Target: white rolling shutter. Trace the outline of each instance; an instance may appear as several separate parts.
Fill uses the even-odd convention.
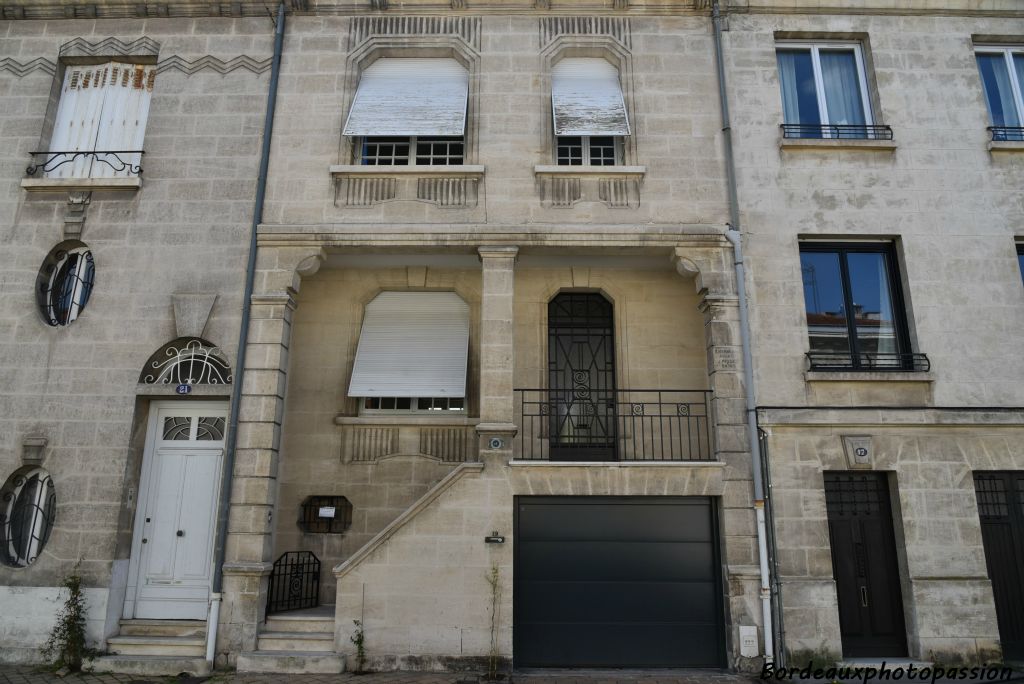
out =
[[[585,135],[589,136],[606,135],[622,136],[631,134],[617,69],[606,60],[599,58],[566,58],[558,62],[552,69],[552,103],[555,135]]]
[[[348,395],[355,397],[465,397],[469,333],[469,306],[453,292],[383,292],[366,306]]]
[[[49,150],[55,152],[141,150],[155,75],[155,65],[137,65],[112,62],[103,65],[67,67]],[[127,176],[132,175],[127,170],[119,172],[103,161],[96,161],[93,156],[84,156],[62,165],[45,174],[52,178],[77,178]],[[119,155],[123,161],[136,166],[140,164],[140,155]],[[111,156],[110,161],[115,167],[121,164]]]
[[[142,150],[146,124],[156,72],[156,65],[111,64],[110,77],[107,82],[100,127],[95,149],[115,151]],[[111,155],[109,165],[98,159],[93,166],[92,177],[124,177],[132,175],[129,169],[118,171],[114,170],[121,164]],[[120,160],[127,164],[141,166],[141,154],[119,154]]]
[[[456,136],[464,134],[468,93],[468,71],[457,60],[449,58],[380,58],[363,72],[343,131],[345,136],[386,136],[390,135],[413,136],[437,135]]]

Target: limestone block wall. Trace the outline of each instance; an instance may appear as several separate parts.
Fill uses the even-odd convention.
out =
[[[894,384],[870,397],[888,403],[922,403],[923,398],[939,406],[1020,406],[1024,368],[1012,360],[1019,357],[1024,330],[1024,296],[1014,246],[1024,221],[1018,190],[1024,178],[1020,154],[987,151],[989,119],[971,36],[1024,36],[1024,19],[991,17],[907,16],[880,11],[876,14],[756,14],[731,16],[725,46],[743,222],[752,281],[752,320],[760,404],[771,405],[823,403],[802,377],[808,347],[797,236],[896,239],[913,348],[930,356],[935,380],[932,396],[906,395]],[[787,37],[862,40],[877,123],[892,126],[896,151],[779,149],[782,107],[774,45],[776,31]],[[888,400],[878,394],[892,392]]]
[[[107,615],[105,595],[120,564],[126,563],[137,490],[146,401],[137,401],[139,375],[149,355],[177,336],[171,295],[200,292],[217,295],[203,336],[223,349],[234,366],[244,274],[273,32],[267,19],[155,19],[5,21],[0,28],[0,236],[4,257],[0,276],[0,480],[21,465],[23,438],[33,433],[47,437],[43,465],[54,477],[58,506],[54,532],[41,558],[27,569],[0,568],[0,585],[38,588],[50,593],[78,559],[100,623]],[[77,52],[100,62],[130,50],[124,46],[145,37],[158,47],[158,68],[145,135],[142,188],[135,192],[93,192],[80,239],[92,250],[96,268],[96,284],[83,315],[68,327],[50,327],[43,322],[35,298],[36,276],[49,250],[64,239],[64,223],[69,211],[68,192],[27,194],[20,186],[31,151],[48,149],[44,120],[53,114],[63,72],[58,69],[61,47],[76,40]],[[19,610],[2,610],[1,624],[30,617]],[[121,598],[113,591],[108,626],[119,615]],[[250,68],[228,63],[242,55],[251,60]]]
[[[924,412],[906,420],[890,416],[891,425],[870,428],[874,470],[889,473],[894,509],[893,516],[910,656],[940,662],[983,661],[997,659],[999,635],[983,546],[972,472],[982,470],[1012,470],[1021,468],[1024,430],[1018,425],[961,418],[942,420],[936,413]],[[865,410],[821,419],[803,427],[788,425],[781,412],[762,411],[762,425],[768,425],[773,487],[774,522],[779,541],[778,564],[787,648],[791,651],[842,652],[822,472],[848,469],[841,434],[865,434],[864,423],[880,421],[879,413]]]
[[[694,16],[605,17],[602,24],[584,15],[572,30],[553,16],[458,15],[441,30],[440,23],[415,23],[397,15],[378,22],[373,17],[297,16],[289,19],[278,113],[291,124],[275,136],[265,220],[268,224],[373,226],[372,230],[352,229],[352,233],[382,235],[414,225],[419,233],[462,225],[521,226],[529,232],[546,232],[575,224],[628,225],[631,232],[645,232],[641,225],[724,223],[726,214],[712,42],[706,18]],[[376,56],[437,56],[444,50],[468,64],[471,73],[466,163],[486,166],[474,206],[444,206],[404,195],[364,206],[348,204],[346,183],[330,179],[329,166],[355,163],[351,142],[341,134],[362,65]],[[620,66],[632,131],[622,164],[646,167],[633,208],[613,206],[591,193],[567,208],[542,203],[542,180],[534,174],[534,166],[553,164],[549,78],[551,63],[564,55],[606,56]]]

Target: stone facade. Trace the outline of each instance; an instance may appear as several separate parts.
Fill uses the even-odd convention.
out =
[[[487,668],[489,659],[514,666],[515,496],[692,496],[712,499],[720,557],[724,663],[735,669],[758,669],[768,628],[784,654],[844,654],[822,473],[851,470],[849,437],[871,452],[864,469],[888,474],[909,657],[946,662],[999,659],[999,633],[971,473],[1024,469],[1021,352],[1024,300],[1013,248],[1022,224],[1020,152],[1013,145],[987,146],[987,115],[971,41],[1024,44],[1024,12],[998,0],[924,8],[908,0],[809,3],[780,1],[725,3],[724,50],[753,341],[757,417],[770,478],[778,625],[764,624],[737,284],[729,228],[729,189],[709,3],[539,2],[474,4],[289,2],[252,298],[241,302],[273,43],[273,21],[249,3],[14,0],[0,8],[0,237],[8,258],[0,279],[0,482],[40,452],[58,496],[57,523],[42,556],[27,568],[0,567],[0,585],[18,614],[0,614],[0,659],[33,661],[52,620],[60,580],[80,558],[90,601],[90,635],[98,643],[117,634],[125,597],[151,402],[172,398],[171,389],[138,384],[149,355],[177,337],[198,336],[223,348],[241,386],[216,654],[218,666],[242,665],[261,649],[272,563],[287,551],[313,551],[322,562],[318,600],[334,607],[334,649],[353,660],[353,619],[362,622],[371,668]],[[520,389],[547,387],[549,363],[547,304],[560,292],[599,293],[614,305],[615,387],[621,390],[686,390],[706,398],[706,440],[688,460],[574,464],[529,458],[544,449],[546,427],[532,429]],[[930,372],[845,373],[810,371],[798,240],[810,237],[895,241],[912,347],[931,359]],[[470,310],[466,410],[458,415],[384,415],[363,411],[348,391],[365,305],[382,291],[455,291]],[[47,149],[64,66],[109,60],[156,64],[141,182],[57,184],[23,177],[29,152]],[[378,58],[455,58],[469,76],[463,164],[447,166],[363,166],[343,127],[363,71]],[[892,126],[895,141],[779,140],[782,111],[774,44],[780,39],[860,41],[877,123]],[[556,166],[551,106],[552,69],[562,58],[599,57],[617,68],[630,128],[613,167]],[[54,246],[71,236],[87,244],[96,258],[96,286],[84,315],[67,327],[46,326],[33,296],[39,265]],[[296,524],[300,503],[312,495],[344,495],[353,506],[352,526],[342,535],[307,534]],[[250,311],[244,368],[235,368],[242,304]],[[227,400],[231,388],[195,386],[193,398]],[[741,654],[740,627],[756,629],[758,646]]]

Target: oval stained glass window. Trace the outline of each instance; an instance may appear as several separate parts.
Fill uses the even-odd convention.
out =
[[[5,482],[0,492],[0,561],[11,567],[26,567],[35,562],[49,539],[56,514],[56,495],[52,479],[46,470],[36,467],[19,469]]]
[[[77,241],[67,241],[56,246],[48,255],[41,268],[37,278],[38,298],[40,309],[45,321],[52,326],[61,326],[68,325],[79,317],[89,301],[95,279],[95,266],[92,253],[85,244]]]

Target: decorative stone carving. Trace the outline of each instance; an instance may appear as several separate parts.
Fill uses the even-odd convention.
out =
[[[29,435],[24,438],[22,444],[22,464],[27,465],[38,466],[42,464],[44,457],[44,451],[48,441],[46,437],[39,435]]]
[[[0,70],[8,71],[18,77],[23,77],[33,71],[38,70],[52,76],[56,70],[56,66],[54,62],[43,58],[38,58],[22,63],[10,58],[0,59]],[[12,18],[6,15],[6,8],[4,19]]]
[[[64,219],[64,235],[66,239],[80,238],[83,231],[86,218],[86,212],[87,208],[91,202],[91,192],[72,192],[68,193],[67,207]]]
[[[454,36],[461,38],[467,45],[478,53],[480,49],[481,17],[474,17],[406,16],[402,17],[354,17],[350,23],[350,36],[349,44],[355,48],[371,37],[394,36],[411,36],[418,37],[435,35]]]
[[[872,446],[872,437],[860,435],[843,435],[842,440],[845,454],[847,459],[848,467],[852,469],[872,469],[874,454]]]
[[[609,36],[628,50],[631,46],[631,28],[629,19],[620,17],[578,16],[566,16],[564,17],[548,17],[540,19],[540,41],[542,49],[561,36],[591,36],[600,35]]]
[[[61,58],[78,57],[111,57],[111,56],[152,58],[158,56],[160,49],[160,43],[148,37],[142,37],[134,41],[129,42],[113,37],[107,38],[94,43],[80,37],[63,44],[58,51]]]

